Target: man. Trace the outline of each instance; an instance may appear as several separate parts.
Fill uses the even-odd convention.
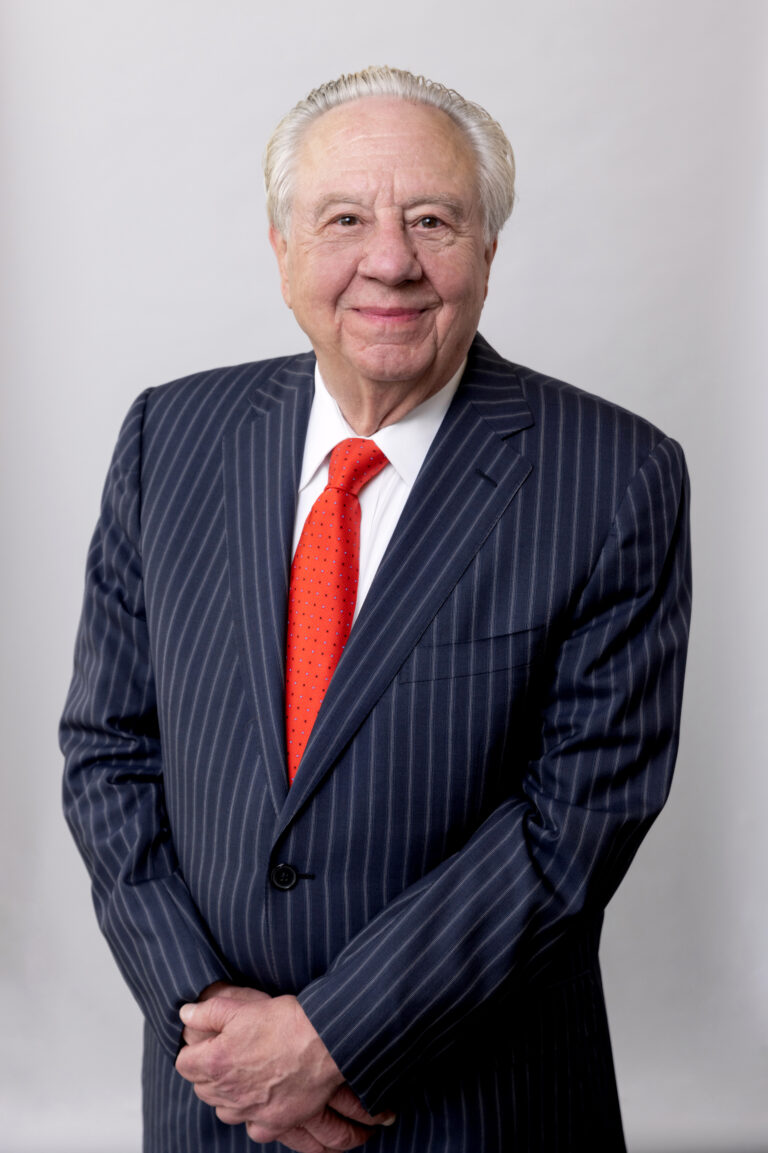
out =
[[[476,333],[499,232],[512,207],[512,154],[498,124],[454,93],[404,72],[377,68],[321,87],[280,124],[265,158],[271,234],[285,296],[314,353],[201,374],[142,395],[121,432],[92,549],[74,678],[63,721],[66,814],[91,872],[99,922],[145,1015],[145,1149],[152,1153],[289,1148],[307,1153],[356,1147],[418,1153],[624,1149],[597,955],[603,911],[668,791],[676,748],[690,599],[685,468],[679,447],[643,420],[575,389],[504,361]]]

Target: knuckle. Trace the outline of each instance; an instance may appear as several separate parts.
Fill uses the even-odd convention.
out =
[[[227,1092],[227,1096],[232,1106],[236,1108],[240,1108],[247,1103],[248,1095],[244,1087],[240,1083],[235,1083],[228,1087]]]
[[[258,1108],[258,1122],[272,1134],[284,1131],[289,1127],[289,1119],[285,1117],[285,1111],[278,1106],[269,1104],[264,1104]]]
[[[363,1123],[372,1123],[372,1118],[366,1110],[357,1096],[346,1084],[340,1088],[329,1103],[335,1110],[351,1120]]]
[[[221,1122],[230,1125],[236,1125],[242,1122],[244,1119],[239,1112],[226,1106],[220,1106],[215,1109],[216,1115]]]
[[[311,1128],[312,1135],[320,1142],[329,1144],[335,1149],[344,1150],[352,1148],[359,1143],[357,1134],[349,1123],[342,1118],[326,1111],[313,1121]]]
[[[246,1122],[246,1130],[250,1139],[255,1142],[266,1143],[272,1141],[275,1135],[274,1131],[257,1122],[251,1121]]]
[[[221,1081],[228,1068],[228,1063],[222,1053],[212,1046],[205,1059],[201,1064],[204,1073],[207,1078],[214,1081]]]

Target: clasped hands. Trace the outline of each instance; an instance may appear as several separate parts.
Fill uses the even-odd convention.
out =
[[[295,997],[287,996],[271,997],[262,992],[219,982],[207,988],[197,1003],[182,1006],[181,1014],[184,1044],[175,1063],[179,1074],[193,1084],[196,1095],[214,1108],[220,1121],[232,1125],[244,1123],[249,1137],[256,1142],[278,1141],[298,1153],[329,1153],[363,1145],[379,1125],[392,1124],[394,1114],[369,1115],[349,1086]]]

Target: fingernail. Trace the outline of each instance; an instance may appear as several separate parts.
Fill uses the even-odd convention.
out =
[[[184,1004],[178,1013],[183,1023],[187,1024],[192,1015],[193,1006],[188,1004]]]
[[[383,1126],[388,1127],[394,1124],[397,1118],[396,1114],[392,1113],[386,1113],[382,1115],[382,1119],[380,1123]]]

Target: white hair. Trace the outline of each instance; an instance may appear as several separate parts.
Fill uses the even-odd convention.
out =
[[[358,73],[346,74],[315,89],[280,121],[268,143],[264,158],[264,173],[269,221],[281,234],[287,235],[290,220],[293,170],[300,143],[311,124],[326,111],[348,102],[375,96],[391,97],[434,107],[443,111],[462,129],[476,157],[480,198],[483,214],[486,239],[489,243],[498,235],[513,209],[515,166],[512,148],[501,126],[478,104],[467,101],[456,92],[438,83],[403,70],[382,66],[368,68]]]

